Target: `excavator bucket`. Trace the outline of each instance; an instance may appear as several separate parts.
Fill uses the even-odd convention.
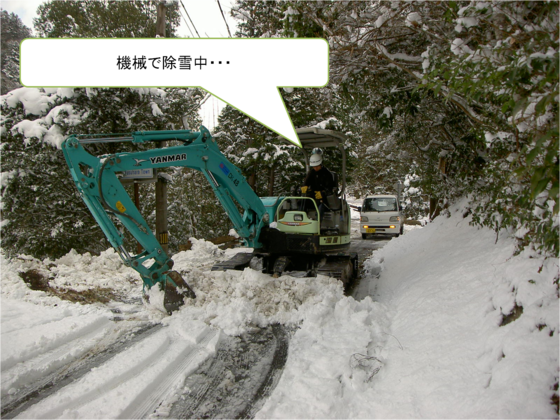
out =
[[[170,271],[166,273],[167,279],[164,288],[164,307],[169,314],[178,309],[184,304],[184,297],[194,299],[196,296],[194,292],[177,271]]]

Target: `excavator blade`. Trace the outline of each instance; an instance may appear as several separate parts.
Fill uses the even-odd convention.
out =
[[[166,273],[168,278],[165,283],[164,294],[164,307],[169,314],[178,309],[184,304],[184,297],[194,299],[196,296],[194,292],[177,271],[170,271]]]

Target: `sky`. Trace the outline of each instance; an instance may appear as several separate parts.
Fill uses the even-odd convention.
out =
[[[179,37],[193,37],[197,37],[196,32],[202,37],[224,38],[228,38],[228,30],[225,23],[216,0],[208,0],[204,1],[196,0],[180,0],[181,25],[177,31]],[[33,19],[36,15],[37,8],[45,1],[42,0],[0,0],[1,8],[9,12],[17,14],[26,26],[33,30]],[[203,124],[209,128],[213,128],[217,124],[217,120],[219,113],[225,104],[217,98],[211,97],[203,106],[201,113]],[[230,16],[230,11],[234,0],[220,0],[220,2],[227,24],[232,35],[235,33],[236,23],[234,19]],[[191,20],[197,30],[194,30]],[[188,13],[188,17],[185,12],[185,8]]]

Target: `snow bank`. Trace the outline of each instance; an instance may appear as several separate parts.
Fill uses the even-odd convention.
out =
[[[175,265],[198,295],[170,317],[139,304],[142,286],[135,272],[123,266],[112,249],[97,257],[72,253],[54,261],[41,261],[24,256],[10,260],[1,255],[3,400],[17,397],[18,388],[82,355],[103,337],[114,337],[126,333],[122,323],[113,322],[109,309],[118,304],[78,305],[27,287],[18,273],[34,269],[50,279],[51,287],[81,290],[108,288],[138,301],[127,319],[131,322],[160,322],[164,328],[149,341],[139,343],[101,371],[93,371],[76,384],[29,410],[25,415],[36,417],[46,413],[55,417],[95,417],[136,416],[125,407],[135,407],[152,383],[164,383],[178,360],[191,351],[201,355],[184,372],[185,376],[215,351],[220,333],[235,334],[278,322],[293,327],[287,362],[279,383],[256,417],[261,418],[545,418],[558,417],[551,399],[559,377],[558,356],[559,349],[558,260],[543,259],[529,249],[516,256],[514,235],[473,228],[457,206],[449,218],[441,217],[424,228],[411,230],[391,241],[364,263],[366,272],[355,294],[363,300],[344,295],[342,285],[332,278],[272,277],[262,274],[256,265],[243,271],[211,272],[210,265],[231,255],[208,242],[192,239],[192,250],[174,255]],[[104,379],[117,383],[122,376],[135,386],[123,385],[108,403],[80,406],[78,395],[104,388]],[[157,353],[162,340],[169,343],[168,365],[154,366],[145,377],[137,377],[134,363],[120,363],[124,360],[143,360]]]
[[[288,325],[296,325],[307,317],[309,311],[317,311],[317,306],[325,302],[335,302],[343,296],[342,286],[336,280],[322,276],[314,278],[296,278],[288,276],[282,276],[276,279],[247,267],[243,272],[232,271],[222,272],[196,272],[194,278],[188,282],[197,294],[196,300],[188,301],[185,308],[181,310],[181,315],[189,319],[200,319],[220,328],[227,334],[237,335],[253,327],[263,327],[277,322]]]
[[[558,375],[558,261],[551,259],[544,260],[528,250],[514,257],[515,241],[503,232],[496,244],[496,234],[490,230],[473,228],[457,206],[449,218],[441,217],[425,228],[412,231],[391,241],[364,264],[368,275],[362,282],[376,302],[367,298],[360,302],[344,297],[329,307],[325,303],[320,316],[307,315],[291,342],[288,362],[281,380],[273,395],[260,412],[258,418],[553,418],[557,416],[551,400]],[[356,364],[358,356],[365,363]],[[371,376],[380,367],[378,374]]]
[[[243,271],[209,271],[215,261],[231,257],[232,251],[225,253],[209,242],[190,238],[193,245],[191,250],[174,255],[175,269],[180,272],[197,295],[195,300],[186,299],[186,305],[175,315],[183,318],[199,320],[220,328],[227,334],[236,335],[255,327],[262,327],[275,323],[290,325],[297,325],[308,316],[308,312],[317,310],[318,306],[327,302],[331,305],[343,298],[343,285],[334,279],[322,276],[314,278],[297,278],[286,275],[276,278],[263,274],[257,269],[248,268]]]
[[[202,269],[206,269],[210,270],[216,261],[220,261],[230,257],[225,256],[233,254],[228,249],[228,252],[221,250],[215,245],[208,241],[196,239],[197,238],[188,238],[192,245],[191,250],[177,253],[172,257],[175,264],[174,269],[179,271],[188,272],[195,268]]]
[[[515,242],[508,234],[502,232],[496,244],[496,234],[490,230],[472,228],[456,207],[450,219],[440,218],[422,231],[413,232],[400,241],[391,241],[371,263],[371,268],[381,261],[384,268],[377,289],[378,298],[392,310],[392,332],[403,343],[404,351],[395,353],[393,361],[387,367],[377,389],[380,402],[396,387],[410,389],[403,403],[390,408],[383,404],[372,408],[380,416],[414,417],[525,418],[556,417],[551,402],[554,384],[558,382],[558,287],[558,261],[553,259],[544,260],[528,250],[514,257]]]
[[[73,250],[59,259],[54,260],[46,259],[42,261],[32,257],[24,255],[9,260],[1,253],[2,275],[2,296],[9,298],[22,299],[33,303],[46,304],[60,303],[60,299],[50,296],[43,292],[29,289],[22,280],[19,274],[34,270],[47,279],[50,286],[57,289],[70,289],[80,292],[96,289],[109,289],[118,295],[125,297],[129,300],[140,299],[142,291],[142,282],[136,271],[124,265],[116,252],[111,248],[97,256],[93,256],[88,253],[82,255]]]

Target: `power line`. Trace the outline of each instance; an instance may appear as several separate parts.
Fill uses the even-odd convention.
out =
[[[178,9],[182,18],[186,25],[188,29],[191,34],[191,35],[194,39],[194,35],[184,15],[181,11],[182,10]]]
[[[230,38],[232,37],[229,27],[228,23],[227,22],[223,11],[219,0],[217,0],[218,5],[222,16],[227,28],[228,33]]]
[[[191,18],[190,17],[186,8],[184,5],[182,0],[180,0],[180,2],[187,15],[187,16],[193,27],[199,38],[200,38],[200,36]]]

